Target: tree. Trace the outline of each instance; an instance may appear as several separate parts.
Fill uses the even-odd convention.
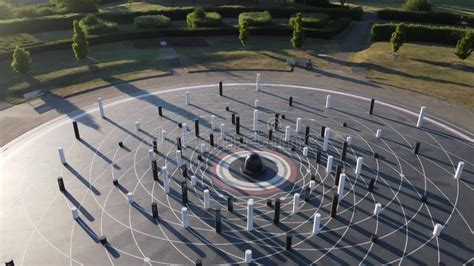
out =
[[[242,45],[245,46],[247,42],[249,35],[249,31],[248,22],[244,20],[239,26],[239,38]]]
[[[74,30],[72,41],[72,48],[74,52],[74,54],[77,60],[81,60],[85,59],[88,55],[89,51],[88,43],[84,30],[80,27],[79,22],[80,21],[74,20],[73,25],[73,32]]]
[[[404,24],[400,24],[396,26],[396,31],[392,33],[390,40],[391,46],[392,46],[392,50],[393,52],[397,52],[403,44],[405,39],[405,26]]]
[[[403,8],[406,10],[413,11],[430,11],[432,6],[431,5],[430,0],[406,0],[402,7]]]
[[[296,48],[300,48],[303,44],[303,38],[302,21],[302,17],[301,13],[298,13],[295,20],[293,24],[293,32],[292,37],[290,41],[293,47]]]
[[[32,61],[30,55],[30,53],[26,50],[17,45],[14,51],[13,55],[13,59],[11,65],[12,69],[16,72],[23,74],[24,74],[30,71]]]
[[[468,31],[459,39],[456,46],[455,51],[456,56],[462,60],[464,60],[468,58],[471,54],[473,50],[474,42],[474,32],[470,31]]]

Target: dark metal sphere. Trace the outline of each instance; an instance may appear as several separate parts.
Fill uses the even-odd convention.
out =
[[[264,166],[261,156],[256,153],[251,153],[246,157],[241,169],[243,173],[253,176],[259,174],[264,171]]]

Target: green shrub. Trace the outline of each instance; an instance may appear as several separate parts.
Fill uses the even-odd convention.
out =
[[[402,6],[405,10],[416,11],[430,11],[431,9],[431,4],[429,0],[406,0],[403,6]]]
[[[416,24],[405,24],[405,29],[406,41],[411,42],[426,42],[446,44],[451,45],[455,45],[461,36],[463,36],[468,29],[449,26],[439,26]],[[394,23],[388,23],[384,24],[373,24],[371,31],[371,35],[372,41],[389,41],[391,35],[395,30],[398,24]]]
[[[247,21],[248,25],[251,26],[259,26],[268,25],[272,23],[272,18],[271,14],[267,11],[262,11],[264,12],[249,12],[241,13],[239,16],[239,23],[240,25],[243,21]]]
[[[463,16],[449,12],[429,12],[411,11],[395,9],[385,9],[377,11],[377,18],[384,20],[403,21],[425,23],[449,24],[451,25],[460,24],[463,20]]]
[[[142,29],[150,29],[164,27],[168,26],[170,22],[170,18],[162,15],[144,15],[146,16],[141,16],[135,17],[134,22],[137,28]]]
[[[458,42],[455,49],[455,55],[462,60],[464,60],[468,58],[471,54],[474,48],[474,31],[469,31],[464,34],[464,35]]]
[[[0,1],[0,20],[3,20],[12,18],[14,15],[14,9],[12,5],[5,3],[1,3]]]
[[[290,41],[293,47],[298,49],[299,48],[303,45],[303,33],[302,24],[303,26],[302,18],[302,14],[300,13],[298,13],[294,20],[294,22],[292,26],[293,28],[293,32],[292,37]]]
[[[77,20],[76,19],[73,23],[73,32],[72,45],[71,45],[75,56],[77,60],[82,60],[86,58],[87,58],[89,51],[89,46],[85,33]]]
[[[329,19],[329,16],[325,14],[317,13],[302,13],[302,26],[306,28],[316,28],[321,27],[327,24]],[[293,27],[294,22],[296,17],[292,16],[291,18],[290,16],[289,23],[290,27]]]
[[[392,52],[397,52],[403,44],[405,39],[405,28],[404,24],[400,24],[398,25],[397,26],[395,32],[392,33],[390,40],[391,45],[392,49]]]
[[[193,12],[189,13],[186,18],[186,21],[189,28],[193,29],[199,27],[208,27],[217,26],[221,24],[222,24],[222,19],[219,13],[213,12],[205,12],[202,8],[198,7],[196,8],[195,8]]]
[[[239,40],[240,40],[242,45],[245,46],[248,40],[249,34],[249,29],[247,21],[243,21],[239,26]]]
[[[92,14],[88,14],[88,15],[82,18],[79,23],[80,25],[84,30],[86,34],[91,35],[96,35],[110,32],[117,31],[118,29],[118,24],[116,23],[97,18],[96,16]]]
[[[28,6],[19,7],[15,8],[15,17],[18,18],[24,18],[37,17],[48,16],[56,14],[58,12],[55,8],[51,6],[41,5],[26,5]]]
[[[15,72],[19,73],[24,74],[30,71],[32,60],[29,52],[23,48],[19,47],[21,46],[16,46],[15,51],[14,49],[13,57],[11,65],[11,67]]]

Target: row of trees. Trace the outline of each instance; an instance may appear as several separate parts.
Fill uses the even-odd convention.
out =
[[[291,36],[290,42],[293,47],[297,49],[302,47],[304,38],[304,34],[302,26],[303,22],[302,21],[302,14],[298,13],[292,27],[293,29],[292,38]],[[239,21],[239,39],[242,45],[246,47],[250,33],[248,22],[245,20],[241,20],[243,21]]]
[[[82,60],[86,59],[89,53],[89,46],[84,29],[80,26],[79,21],[75,20],[73,23],[73,28],[72,47],[74,55],[77,60]],[[14,71],[21,74],[24,74],[30,71],[32,62],[30,52],[20,46],[16,46],[13,55],[11,66]]]
[[[472,54],[474,47],[474,31],[467,31],[458,41],[455,48],[455,54],[459,59],[464,60],[468,58]],[[392,33],[390,40],[392,52],[397,52],[402,46],[406,38],[405,28],[405,24],[399,24],[396,28],[395,32]]]

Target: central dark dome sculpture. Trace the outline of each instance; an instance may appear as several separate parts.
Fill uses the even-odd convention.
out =
[[[262,158],[258,154],[253,152],[246,157],[244,162],[242,166],[241,167],[241,171],[246,174],[251,176],[255,176],[264,172],[266,170],[265,169]]]

